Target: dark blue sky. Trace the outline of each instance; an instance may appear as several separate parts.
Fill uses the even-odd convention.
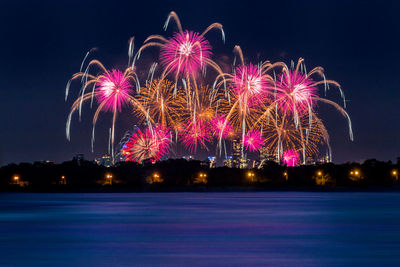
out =
[[[259,60],[284,61],[289,64],[291,59],[304,58],[308,69],[320,65],[325,68],[327,77],[340,83],[349,101],[348,111],[353,121],[355,141],[349,142],[346,123],[339,113],[331,108],[321,107],[320,113],[330,131],[334,162],[341,162],[376,158],[384,160],[395,159],[400,153],[399,149],[400,81],[399,75],[400,21],[398,17],[400,6],[396,1],[205,1],[71,1],[32,1],[2,0],[0,4],[0,112],[1,116],[0,141],[0,165],[12,162],[43,160],[54,160],[58,162],[70,159],[75,153],[84,153],[88,159],[106,152],[107,131],[111,118],[107,115],[102,118],[98,128],[95,154],[90,153],[91,110],[84,108],[83,121],[79,124],[76,116],[72,126],[72,140],[68,143],[65,138],[65,123],[71,102],[64,103],[64,87],[72,74],[78,71],[82,59],[87,50],[93,47],[100,48],[94,56],[110,67],[125,66],[129,36],[135,36],[138,47],[149,34],[164,34],[162,26],[170,10],[177,11],[185,28],[201,31],[212,22],[222,22],[226,35],[226,44],[222,45],[219,34],[211,33],[208,38],[215,48],[216,57],[230,55],[234,45],[240,44],[248,60],[256,64]],[[118,133],[121,134],[134,123],[128,109],[118,122]],[[331,89],[327,97],[340,102],[338,92]],[[76,96],[79,88],[75,88],[70,96]]]

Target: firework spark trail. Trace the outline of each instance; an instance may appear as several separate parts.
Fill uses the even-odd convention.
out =
[[[132,59],[134,50],[134,37],[131,37],[129,40],[128,56],[128,66],[132,65],[131,64]]]
[[[95,47],[93,48],[91,48],[86,54],[83,60],[82,60],[79,72],[83,72],[82,71],[84,64],[90,53],[92,53],[92,52],[97,50],[97,48]]]
[[[149,71],[146,81],[146,86],[147,86],[149,78],[150,78],[150,83],[151,85],[154,77],[154,75],[155,71],[158,64],[157,62],[156,62],[152,64]]]

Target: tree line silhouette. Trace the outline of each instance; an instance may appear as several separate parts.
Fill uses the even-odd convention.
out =
[[[180,159],[169,159],[155,164],[148,163],[140,164],[133,162],[120,162],[112,167],[105,167],[90,161],[68,161],[58,164],[47,162],[24,163],[7,165],[0,168],[0,183],[2,191],[108,191],[152,191],[229,190],[259,190],[280,189],[355,188],[374,188],[378,187],[391,188],[397,188],[400,163],[385,162],[374,159],[367,160],[362,163],[353,163],[337,164],[329,163],[318,165],[303,165],[295,167],[286,167],[271,161],[266,162],[261,169],[241,169],[224,167],[210,168],[207,163],[201,161]]]

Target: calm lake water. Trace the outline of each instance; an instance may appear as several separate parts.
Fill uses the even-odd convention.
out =
[[[113,194],[0,194],[0,266],[210,266],[269,266],[400,266],[400,193],[306,193],[288,192],[258,193],[155,193]]]

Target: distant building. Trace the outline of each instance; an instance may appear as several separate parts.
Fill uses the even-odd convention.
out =
[[[232,142],[232,167],[237,168],[241,167],[240,166],[240,162],[241,154],[242,143],[241,140],[235,139]]]
[[[232,168],[233,164],[233,161],[232,156],[229,156],[225,158],[224,162],[224,166],[229,167],[227,168]]]
[[[81,165],[84,160],[84,154],[78,154],[73,157],[73,161],[74,161],[79,165]]]
[[[113,161],[111,156],[107,154],[103,156],[99,159],[99,164],[106,167],[110,167],[113,166]]]
[[[244,169],[248,168],[249,164],[249,160],[247,158],[245,154],[244,156],[239,158],[239,167],[240,169]]]
[[[262,147],[259,151],[259,159],[261,163],[267,161],[276,161],[276,155],[275,155],[268,150],[267,147]]]
[[[248,167],[249,163],[246,155],[242,153],[243,144],[241,140],[237,139],[234,139],[232,142],[232,167],[244,169]]]
[[[326,155],[325,156],[318,159],[318,163],[320,164],[329,163],[331,162],[329,157],[330,156]]]
[[[215,168],[216,166],[216,157],[214,156],[209,156],[208,158],[209,168]]]
[[[306,157],[305,161],[305,165],[316,165],[317,163],[317,162],[314,158],[310,157]]]
[[[43,161],[38,161],[38,163],[43,164],[55,164],[55,161],[49,160],[41,160]]]
[[[194,159],[195,158],[191,155],[185,155],[187,156],[183,156],[182,158],[189,161]]]

